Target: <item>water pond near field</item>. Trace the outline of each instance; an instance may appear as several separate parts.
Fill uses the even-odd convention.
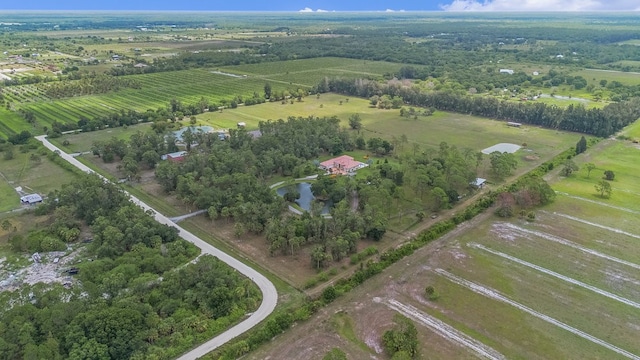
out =
[[[298,206],[306,211],[310,211],[312,202],[315,200],[315,197],[311,191],[311,184],[307,182],[303,182],[295,184],[297,189],[301,196],[295,201]],[[322,210],[322,214],[328,214],[331,205],[329,201],[325,202]],[[284,196],[287,192],[287,188],[288,187],[284,186],[277,189],[276,191],[279,196]]]

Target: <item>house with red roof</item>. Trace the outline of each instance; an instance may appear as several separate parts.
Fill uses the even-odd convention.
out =
[[[343,155],[338,157],[324,161],[319,166],[321,169],[326,170],[328,174],[338,174],[342,175],[353,174],[358,170],[367,166],[367,164],[354,160],[353,157],[347,155]]]

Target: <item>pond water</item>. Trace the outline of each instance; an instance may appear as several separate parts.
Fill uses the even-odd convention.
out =
[[[591,100],[583,98],[577,97],[571,97],[559,95],[542,94],[539,96],[549,98],[555,98],[563,100],[573,100],[585,103],[587,103],[591,102]]]
[[[311,205],[315,198],[311,191],[311,184],[306,182],[296,184],[297,189],[300,194],[300,196],[295,202],[303,209],[307,211],[311,210]],[[322,214],[328,214],[330,209],[331,204],[328,200],[327,202],[325,202],[322,210]],[[284,196],[287,192],[286,186],[279,188],[276,191],[279,196]]]

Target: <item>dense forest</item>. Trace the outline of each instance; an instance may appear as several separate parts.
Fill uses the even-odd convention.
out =
[[[148,214],[130,202],[125,194],[114,185],[108,184],[96,176],[85,176],[50,195],[49,201],[37,210],[39,214],[49,214],[53,219],[47,228],[25,238],[15,235],[10,242],[15,251],[49,251],[48,246],[57,244],[78,246],[81,227],[88,225],[94,237],[88,241],[83,257],[90,260],[75,264],[77,282],[70,289],[59,285],[37,285],[28,292],[2,295],[14,305],[3,309],[0,315],[0,359],[169,359],[223,330],[259,305],[261,294],[253,283],[217,259],[209,256],[199,257],[197,261],[184,265],[197,256],[198,249],[177,237],[177,230],[158,223]]]

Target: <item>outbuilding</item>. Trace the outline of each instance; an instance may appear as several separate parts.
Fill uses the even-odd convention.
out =
[[[483,188],[484,184],[486,183],[486,179],[482,178],[476,178],[475,181],[471,182],[471,186],[472,185],[478,188]]]
[[[43,201],[42,197],[38,194],[27,194],[29,195],[25,195],[20,198],[22,204],[27,204],[31,205],[33,204],[40,203]]]

